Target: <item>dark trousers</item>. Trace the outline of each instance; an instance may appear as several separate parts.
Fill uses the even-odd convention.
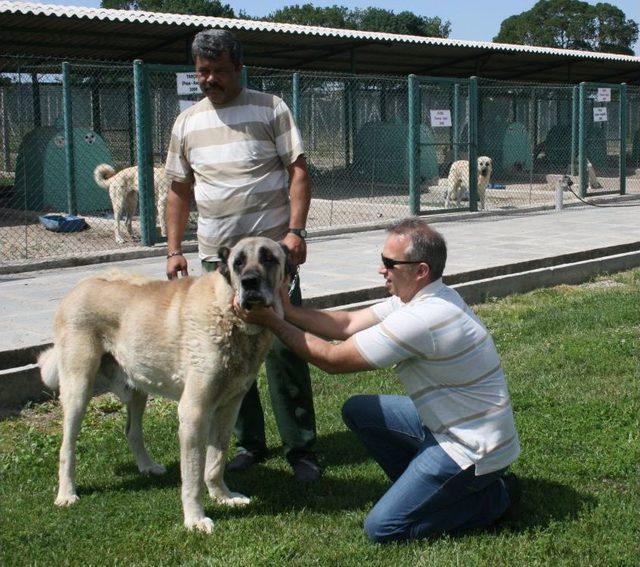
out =
[[[299,358],[276,338],[273,345],[267,356],[265,364],[268,387],[275,418],[286,458],[290,463],[311,452],[316,439],[316,426],[310,375],[308,364]],[[234,431],[237,438],[237,452],[250,451],[260,456],[266,454],[266,441],[264,415],[257,385],[255,382],[243,400]],[[302,301],[299,277],[296,276],[290,295],[291,302],[295,305],[300,305]],[[202,261],[202,271],[214,271],[218,263]]]

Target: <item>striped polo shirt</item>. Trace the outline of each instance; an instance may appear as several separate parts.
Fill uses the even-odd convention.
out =
[[[224,105],[214,105],[207,97],[179,114],[174,124],[165,167],[167,175],[178,182],[193,182],[195,198],[198,210],[198,238],[200,259],[213,261],[218,259],[217,252],[220,246],[232,246],[245,236],[264,236],[276,239],[282,238],[287,231],[290,212],[286,170],[303,152],[301,137],[289,109],[283,100],[273,95],[244,88],[235,99]]]
[[[446,453],[463,469],[475,464],[477,475],[489,473],[506,467],[518,457],[520,450],[509,394],[499,356],[489,332],[457,292],[438,279],[421,289],[412,300],[405,304],[396,296],[372,307],[379,323],[354,335],[355,343],[362,356],[375,367],[382,368],[393,366],[425,425]]]

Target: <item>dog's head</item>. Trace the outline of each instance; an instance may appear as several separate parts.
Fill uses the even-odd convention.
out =
[[[485,177],[490,177],[492,170],[492,159],[486,156],[480,156],[477,161],[478,165],[478,175]]]
[[[573,181],[571,177],[570,176],[565,174],[560,178],[559,182],[560,188],[561,186],[564,190],[568,189],[573,185]]]
[[[240,304],[244,309],[250,309],[254,306],[279,306],[279,300],[278,289],[284,282],[288,274],[288,266],[287,261],[288,251],[286,247],[268,238],[260,237],[250,237],[240,241],[231,249],[222,246],[218,252],[220,260],[220,272],[227,277],[237,296]]]

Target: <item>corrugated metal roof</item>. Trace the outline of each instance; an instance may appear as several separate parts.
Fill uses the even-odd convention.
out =
[[[337,29],[257,21],[110,9],[61,6],[0,0],[0,70],[20,67],[19,58],[26,56],[32,61],[83,60],[123,62],[141,59],[149,63],[188,64],[190,43],[196,31],[213,27],[232,29],[243,43],[246,64],[250,66],[377,75],[406,75],[410,73],[449,77],[467,77],[474,75],[495,79],[561,83],[585,81],[640,83],[640,57],[538,47]]]
[[[385,42],[403,43],[484,49],[496,51],[531,53],[607,61],[619,61],[640,62],[640,57],[617,54],[509,44],[480,41],[473,41],[351,30],[237,19],[137,11],[54,5],[48,4],[16,2],[0,0],[0,12],[42,15],[52,15],[60,17],[94,19],[119,22],[168,24],[192,27],[217,27],[238,30],[279,32],[279,33]]]

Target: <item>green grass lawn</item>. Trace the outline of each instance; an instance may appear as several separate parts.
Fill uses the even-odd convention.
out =
[[[230,487],[253,497],[250,506],[240,509],[223,509],[208,501],[205,508],[216,524],[211,536],[184,530],[180,500],[176,404],[159,399],[149,403],[145,429],[151,454],[169,467],[161,479],[139,476],[123,435],[125,412],[110,396],[93,400],[79,440],[77,478],[80,501],[68,510],[53,507],[57,481],[57,454],[61,438],[60,409],[55,401],[27,409],[19,416],[0,421],[0,565],[40,564],[343,565],[638,565],[640,498],[638,488],[640,394],[638,360],[640,321],[640,269],[576,287],[563,286],[477,305],[477,310],[494,335],[506,369],[522,446],[522,455],[512,468],[521,479],[523,494],[518,516],[489,531],[468,533],[408,544],[372,545],[361,530],[365,515],[389,483],[341,422],[340,407],[349,395],[360,393],[399,393],[401,389],[391,370],[346,376],[329,376],[316,370],[313,376],[319,435],[318,449],[326,472],[320,484],[298,487],[279,451],[279,441],[270,410],[267,414],[271,458],[254,470],[226,475]],[[269,409],[263,377],[261,381],[264,404]]]

